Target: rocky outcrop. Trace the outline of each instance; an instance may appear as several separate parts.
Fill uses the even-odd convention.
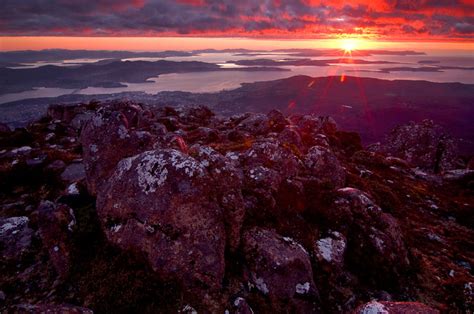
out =
[[[411,123],[397,127],[388,136],[386,142],[380,146],[376,146],[376,150],[405,160],[412,164],[413,166],[432,171],[437,173],[455,168],[457,160],[457,146],[455,140],[446,133],[440,126],[435,124],[432,120],[425,120],[420,123]]]
[[[49,116],[23,129],[0,135],[0,250],[0,307],[7,309],[17,304],[37,304],[35,310],[41,311],[44,304],[74,304],[100,312],[117,311],[132,312],[301,313],[429,312],[432,308],[443,311],[471,311],[472,305],[473,259],[468,248],[474,245],[472,183],[473,173],[460,162],[460,169],[451,169],[450,141],[431,124],[397,129],[382,147],[399,147],[392,152],[380,149],[365,151],[357,134],[338,130],[334,119],[312,115],[295,115],[287,117],[275,109],[267,114],[244,113],[228,118],[218,117],[206,107],[156,107],[125,101],[50,107]],[[407,300],[419,300],[427,304],[411,303]]]

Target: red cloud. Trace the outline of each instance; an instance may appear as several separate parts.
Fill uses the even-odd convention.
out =
[[[272,38],[280,37],[289,38],[329,38],[337,36],[356,34],[374,38],[397,39],[418,39],[422,36],[428,39],[471,40],[474,32],[474,7],[471,0],[358,0],[349,2],[342,0],[276,0],[272,1],[234,0],[136,0],[132,1],[118,0],[85,0],[78,2],[59,0],[44,1],[43,6],[38,6],[38,2],[33,0],[3,0],[0,15],[0,35],[60,35],[75,36],[79,35],[96,36],[236,36]]]

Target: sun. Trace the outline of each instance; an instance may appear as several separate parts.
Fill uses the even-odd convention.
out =
[[[354,50],[358,48],[358,42],[356,39],[352,39],[348,38],[346,39],[342,39],[340,44],[345,53],[350,53]]]

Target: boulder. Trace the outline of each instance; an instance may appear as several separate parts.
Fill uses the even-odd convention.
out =
[[[337,191],[334,207],[329,209],[325,214],[329,227],[340,231],[347,239],[347,245],[345,257],[349,260],[349,264],[357,267],[357,273],[364,273],[372,280],[381,284],[387,284],[391,282],[396,282],[397,278],[401,278],[403,273],[408,270],[410,263],[400,228],[397,221],[392,215],[383,212],[381,208],[375,204],[367,194],[355,188],[342,188]]]
[[[195,106],[191,107],[180,108],[179,113],[179,117],[181,122],[185,124],[191,124],[208,125],[212,119],[215,115],[208,107],[202,106]]]
[[[428,306],[424,304],[416,302],[400,302],[372,301],[358,307],[353,313],[356,314],[406,314],[439,314],[439,311]]]
[[[85,164],[77,162],[79,163],[73,163],[67,166],[61,174],[61,178],[63,181],[71,183],[71,182],[75,182],[80,181],[86,178],[86,174],[84,165]],[[59,163],[56,165],[59,166]]]
[[[98,194],[97,203],[97,210],[108,240],[123,249],[145,256],[152,269],[165,280],[175,280],[183,284],[189,289],[219,288],[224,274],[224,250],[226,242],[226,236],[223,211],[218,202],[212,195],[216,187],[207,169],[208,164],[199,161],[179,151],[171,149],[154,150],[121,160],[110,179],[110,183],[102,193]]]
[[[316,184],[318,188],[328,188],[330,189],[339,188],[343,186],[345,182],[345,171],[335,154],[328,148],[320,146],[312,146],[304,158],[305,172],[312,182],[312,184]]]
[[[308,313],[316,311],[317,306],[316,304],[318,292],[314,282],[310,259],[306,250],[299,244],[290,238],[281,236],[272,231],[255,227],[247,231],[243,235],[243,251],[251,283],[262,295],[268,297],[274,308],[278,308],[284,304],[290,305],[286,309],[291,312]]]
[[[289,123],[289,122],[282,113],[278,110],[275,110],[275,109],[270,111],[267,115],[269,122],[270,126],[270,130],[274,132],[281,132]]]
[[[271,128],[270,120],[267,115],[263,114],[249,114],[251,115],[240,122],[237,126],[238,130],[246,131],[254,135],[262,135],[266,134],[270,132]]]
[[[304,150],[304,146],[300,135],[294,126],[286,126],[280,133],[278,136],[278,140],[284,145],[289,147],[293,149],[293,150],[296,154],[300,154]]]
[[[29,220],[28,217],[22,216],[17,217],[0,218],[0,250],[2,262],[18,262],[29,253],[31,246],[34,231],[28,227]]]
[[[248,169],[259,166],[272,169],[278,171],[279,175],[283,178],[293,177],[299,174],[302,165],[300,161],[290,148],[286,147],[276,140],[264,139],[266,140],[255,141],[252,145],[250,149],[246,151],[242,157],[244,166]]]
[[[323,134],[332,136],[336,133],[337,129],[337,125],[334,120],[330,117],[320,117],[313,115],[305,115],[303,116],[296,116],[292,117],[292,121],[296,126],[301,136],[304,143],[308,146],[312,146],[316,145],[314,139],[317,134]]]
[[[127,104],[121,107],[117,105],[103,107],[97,111],[93,118],[89,120],[83,128],[80,136],[83,152],[83,157],[87,179],[88,190],[92,195],[96,195],[98,191],[107,180],[114,170],[117,163],[125,157],[129,157],[151,148],[153,144],[154,138],[150,133],[143,131],[137,131],[131,128],[138,122],[138,115],[139,107]]]
[[[432,120],[424,120],[420,123],[410,122],[409,124],[400,126],[392,130],[385,142],[374,149],[405,160],[414,166],[437,173],[452,169],[456,166],[457,160],[457,145],[454,139],[447,134],[439,125],[435,125]]]

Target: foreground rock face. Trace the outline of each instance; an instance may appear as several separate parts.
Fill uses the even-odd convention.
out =
[[[419,136],[399,137],[380,146],[393,148],[398,140],[404,140],[401,150],[414,153],[409,155],[363,150],[357,134],[338,130],[334,119],[312,115],[294,115],[287,118],[275,109],[266,115],[247,113],[225,118],[216,116],[206,107],[186,108],[150,107],[134,102],[112,102],[50,107],[49,116],[25,129],[0,132],[0,251],[0,309],[8,309],[19,304],[59,304],[52,311],[68,308],[72,304],[99,312],[121,311],[125,312],[246,313],[373,313],[430,312],[431,310],[469,312],[473,305],[473,258],[469,248],[474,246],[473,173],[469,168],[447,170],[457,164],[456,157],[445,152],[446,137],[435,137],[430,125],[401,127],[395,133],[414,129]],[[28,306],[40,312],[44,305]],[[408,301],[421,300],[427,305]]]

